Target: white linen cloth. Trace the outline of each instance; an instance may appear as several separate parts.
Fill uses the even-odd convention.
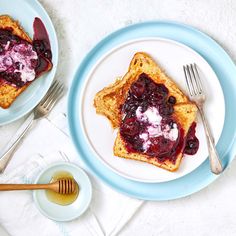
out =
[[[12,235],[46,235],[50,236],[79,235],[104,235],[94,215],[89,210],[80,218],[69,223],[59,223],[46,218],[39,212],[34,203],[32,195],[32,191],[13,191],[9,192],[0,192],[0,221],[4,227]],[[44,158],[39,155],[34,156],[25,164],[20,166],[9,174],[3,175],[1,177],[1,183],[32,183],[41,170],[50,163],[57,161],[63,161],[62,157],[59,153],[55,153]]]
[[[93,195],[91,204],[88,210],[79,218],[71,222],[61,223],[52,221],[43,216],[34,205],[31,191],[7,192],[0,192],[0,224],[13,236],[38,235],[42,236],[79,235],[91,236],[96,235],[105,235],[116,236],[133,216],[142,204],[142,200],[133,199],[116,192],[102,183],[98,180],[89,175],[93,186]],[[38,173],[49,163],[64,159],[75,163],[87,169],[79,160],[68,135],[67,122],[64,114],[55,115],[51,120],[45,119],[41,120],[29,133],[16,153],[12,161],[23,157],[28,159],[25,164],[20,164],[16,169],[12,170],[11,166],[6,170],[6,174],[0,175],[0,183],[29,183],[33,182]],[[31,156],[37,150],[39,154]],[[32,154],[27,157],[27,152]]]

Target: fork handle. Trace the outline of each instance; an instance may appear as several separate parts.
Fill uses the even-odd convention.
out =
[[[214,139],[212,134],[207,120],[204,113],[203,106],[198,106],[199,111],[200,115],[201,116],[205,131],[207,142],[208,149],[209,153],[209,157],[211,170],[214,174],[218,174],[222,173],[223,169],[221,162],[221,160],[220,160],[215,146]]]
[[[1,173],[4,172],[4,171],[13,155],[16,150],[16,149],[23,137],[27,132],[32,125],[34,120],[34,113],[31,113],[28,117],[20,127],[17,131],[13,138],[12,138],[4,149],[0,158],[0,171]]]

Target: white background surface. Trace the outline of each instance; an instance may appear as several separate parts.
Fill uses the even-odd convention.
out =
[[[57,75],[69,87],[76,68],[78,64],[86,54],[98,41],[111,32],[128,24],[149,20],[167,19],[175,20],[192,25],[207,33],[219,42],[234,60],[236,60],[236,48],[235,44],[236,40],[236,1],[224,0],[220,1],[214,0],[181,0],[177,1],[173,0],[151,0],[147,1],[135,0],[101,0],[97,1],[93,0],[41,0],[41,2],[48,12],[51,17],[56,29],[58,35],[60,47],[60,60]],[[123,236],[134,235],[224,235],[228,236],[236,235],[236,161],[233,161],[231,165],[217,181],[203,190],[191,196],[178,200],[162,202],[146,202],[133,219],[119,234]],[[14,123],[0,128],[0,147],[1,149],[24,119]],[[50,116],[66,111],[67,98],[64,98],[57,106]],[[41,150],[37,150],[37,145],[33,150],[24,146],[20,148],[26,152],[27,156]],[[9,167],[9,170],[23,161],[18,157],[13,159]],[[48,152],[53,148],[49,145],[57,140],[48,140],[48,144],[43,151]],[[34,142],[40,142],[36,136]],[[47,132],[45,129],[41,132]],[[5,234],[0,232],[1,236]]]

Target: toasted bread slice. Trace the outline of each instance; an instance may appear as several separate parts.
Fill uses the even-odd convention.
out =
[[[156,158],[151,158],[147,155],[133,152],[131,153],[128,152],[125,146],[125,144],[120,135],[119,130],[118,132],[113,149],[114,155],[119,157],[141,161],[146,162],[165,169],[169,171],[175,171],[179,168],[182,158],[183,154],[181,149],[181,151],[176,158],[176,159],[175,163],[172,162],[168,160],[168,159],[163,162],[159,162]],[[190,104],[186,103],[187,104],[180,104],[175,106],[175,115],[176,119],[183,129],[184,134],[183,134],[185,137],[192,123],[195,121],[197,109],[195,105]]]
[[[5,109],[9,107],[13,102],[16,98],[20,94],[28,87],[30,83],[27,84],[20,88],[15,87],[5,83],[1,83],[0,81],[0,107],[4,108]],[[10,16],[6,15],[2,15],[1,17],[0,15],[0,28],[3,29],[11,28],[13,30],[13,34],[14,34],[27,41],[30,43],[32,42],[31,38],[26,34],[17,21],[14,21]]]
[[[4,108],[5,109],[9,108],[11,105],[15,100],[31,83],[31,82],[26,83],[25,85],[19,88],[20,87],[12,86],[12,85],[1,82],[1,77],[0,80],[0,107]],[[23,29],[17,21],[13,20],[10,16],[6,15],[1,15],[0,18],[0,29],[12,29],[12,33],[17,36],[26,41],[32,44],[32,40],[28,35]],[[52,66],[52,65],[47,69],[50,70]]]
[[[176,104],[181,103],[185,103],[189,102],[188,98],[186,97],[176,85],[160,68],[153,60],[149,55],[143,52],[137,52],[134,56],[130,64],[128,71],[122,79],[117,79],[115,83],[110,85],[111,86],[106,87],[96,94],[94,101],[94,105],[97,113],[106,116],[111,122],[113,128],[118,128],[122,117],[121,118],[120,107],[124,103],[127,94],[131,85],[138,77],[142,72],[150,76],[154,82],[164,84],[169,90],[169,94],[176,97]]]
[[[32,41],[31,39],[26,32],[25,33],[23,29],[18,22],[13,20],[10,16],[6,15],[1,15],[0,18],[0,28],[2,29],[6,29],[11,28],[13,30],[13,34],[14,34],[27,41],[31,43]]]
[[[174,107],[174,115],[176,120],[180,125],[183,130],[183,136],[185,137],[192,123],[195,121],[197,109],[196,105],[192,103],[188,99],[171,79],[164,73],[148,54],[141,52],[137,52],[134,56],[130,64],[128,71],[123,78],[117,79],[115,83],[103,89],[97,93],[94,99],[94,104],[97,113],[106,116],[110,121],[114,129],[115,128],[119,128],[122,118],[121,107],[124,103],[131,85],[138,79],[140,74],[144,73],[148,75],[154,82],[163,84],[169,89],[169,96],[174,96],[176,99],[176,103]],[[181,150],[177,157],[175,163],[167,159],[163,162],[158,161],[158,159],[139,152],[128,152],[125,144],[121,137],[119,130],[113,147],[114,155],[119,157],[146,162],[165,169],[169,171],[175,171],[179,168],[183,155],[183,150]]]

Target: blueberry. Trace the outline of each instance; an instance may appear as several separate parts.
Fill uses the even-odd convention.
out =
[[[122,112],[126,113],[135,112],[138,106],[139,106],[139,102],[131,96],[129,95],[126,100],[122,107]]]
[[[139,132],[139,124],[134,117],[126,119],[122,122],[120,129],[121,134],[125,136],[127,135],[130,136],[134,136],[138,134]]]
[[[158,84],[157,87],[157,89],[159,93],[165,95],[163,96],[167,96],[169,91],[168,90],[164,84]]]
[[[195,136],[195,138],[187,140],[186,145],[184,150],[184,154],[185,153],[189,155],[194,155],[197,151],[199,147],[199,141]]]
[[[161,105],[159,108],[159,112],[161,116],[171,116],[169,115],[173,114],[174,110],[173,106],[172,106],[169,104],[163,104],[165,105]]]
[[[142,83],[146,84],[150,83],[150,79],[147,74],[143,73],[139,75],[139,77],[138,81],[142,82]]]
[[[148,109],[149,105],[148,101],[146,100],[142,102],[141,107],[142,113],[143,113]]]
[[[19,42],[20,40],[20,38],[18,36],[14,35],[12,35],[12,40],[16,40],[14,41]]]
[[[176,102],[176,98],[174,96],[170,96],[168,99],[168,103],[173,104],[177,103]]]
[[[137,136],[131,141],[133,145],[133,147],[136,151],[143,152],[144,151],[143,146],[143,141]]]
[[[1,35],[0,38],[0,43],[4,45],[7,44],[8,40],[9,41],[8,37],[7,37],[3,35]]]
[[[22,63],[19,62],[15,62],[15,69],[19,70],[20,68],[20,64]]]
[[[156,102],[157,104],[161,104],[165,101],[166,95],[165,94],[157,93],[156,96]]]
[[[155,91],[157,88],[157,86],[154,82],[150,81],[147,85],[147,87],[149,91],[150,92]]]
[[[32,68],[36,68],[37,67],[39,63],[37,59],[31,59],[31,66]]]
[[[130,90],[133,95],[137,97],[141,97],[145,90],[145,83],[140,81],[136,81],[138,82],[133,83],[131,87],[131,90]]]

